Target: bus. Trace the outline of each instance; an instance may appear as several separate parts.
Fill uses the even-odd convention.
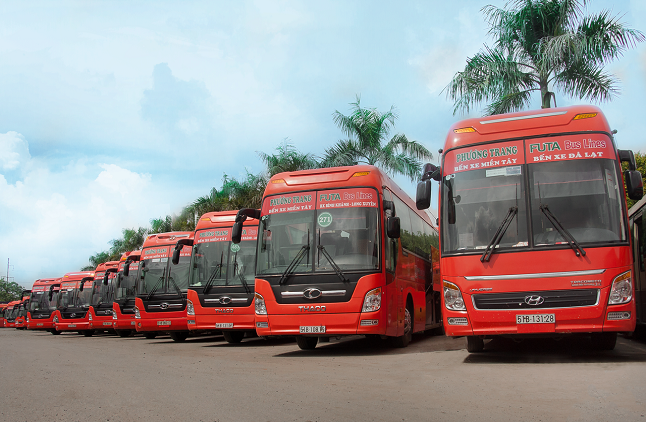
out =
[[[65,274],[61,280],[60,291],[57,304],[57,308],[54,312],[54,330],[53,334],[63,331],[67,332],[72,331],[76,331],[80,334],[90,337],[94,334],[94,330],[90,328],[90,322],[88,316],[88,312],[91,302],[94,279],[94,271],[83,271],[81,272],[73,272]]]
[[[123,254],[119,262],[115,290],[115,295],[113,305],[113,327],[119,337],[127,337],[131,335],[136,331],[135,323],[135,304],[136,290],[135,290],[138,267],[141,251],[131,251]]]
[[[18,312],[15,319],[15,328],[18,329],[23,330],[27,328],[27,313],[29,305],[30,290],[23,290],[22,295],[22,299],[18,306]]]
[[[8,305],[8,303],[0,303],[0,328],[4,328],[6,324],[5,316],[5,312]]]
[[[194,239],[180,239],[176,251],[186,245],[193,245],[188,286],[187,301],[188,328],[192,331],[206,331],[221,330],[227,343],[239,343],[246,334],[255,336],[255,310],[253,306],[254,290],[254,272],[258,225],[246,224],[239,244],[231,243],[231,229],[238,211],[222,211],[203,214],[197,223]]]
[[[259,221],[255,278],[255,295],[256,331],[259,336],[295,336],[299,347],[306,350],[315,348],[320,338],[356,335],[390,339],[398,347],[408,346],[413,334],[441,326],[438,275],[433,273],[433,250],[438,244],[438,233],[426,212],[416,210],[414,201],[383,172],[375,166],[360,165],[282,173],[271,177],[265,190],[261,210],[243,209],[239,211],[232,232],[232,241],[240,242],[245,220],[250,217]]]
[[[17,316],[18,312],[18,307],[21,301],[10,301],[7,305],[5,312],[5,327],[11,328],[15,328],[15,320]]]
[[[646,196],[629,209],[629,216],[630,234],[633,246],[634,271],[635,275],[634,285],[634,293],[636,308],[636,323],[641,327],[646,326],[646,272],[645,268],[646,248]]]
[[[155,338],[160,332],[169,332],[172,339],[179,342],[186,340],[189,334],[187,322],[186,297],[191,250],[191,246],[183,246],[181,250],[177,265],[171,265],[173,250],[179,239],[193,239],[193,232],[170,232],[149,235],[144,242],[139,263],[136,291],[135,310],[136,330],[149,339]]]
[[[113,311],[114,289],[114,281],[116,278],[116,274],[119,261],[108,261],[97,266],[94,273],[94,282],[92,287],[91,302],[88,312],[89,328],[98,331],[113,331]]]
[[[29,306],[27,314],[27,328],[30,330],[45,330],[50,331],[54,328],[53,321],[53,313],[55,309],[55,300],[54,293],[56,288],[56,297],[60,286],[60,279],[51,278],[49,279],[40,279],[35,281],[32,287],[29,302]]]
[[[643,192],[641,175],[637,172],[633,152],[616,148],[614,134],[600,109],[592,106],[574,106],[545,110],[529,111],[464,120],[456,123],[450,128],[442,154],[440,168],[428,163],[417,189],[417,206],[422,209],[430,206],[431,180],[439,182],[440,263],[443,289],[442,299],[445,333],[451,337],[465,336],[469,353],[482,352],[485,339],[500,336],[561,336],[576,333],[591,337],[593,347],[602,350],[613,350],[618,332],[632,332],[635,326],[635,309],[632,260],[621,162],[628,161],[630,169],[624,173],[626,191],[631,198],[641,198]]]

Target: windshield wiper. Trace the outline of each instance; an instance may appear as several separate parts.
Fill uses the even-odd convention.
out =
[[[238,277],[243,285],[247,293],[251,293],[247,282],[242,272],[238,272]],[[234,256],[234,262],[233,275],[235,276],[239,265],[237,259],[237,252],[238,254],[237,250]]]
[[[221,260],[219,264],[217,264],[215,268],[210,275],[210,276],[205,285],[203,291],[204,294],[207,294],[210,289],[210,287],[213,282],[218,274],[221,274],[221,270],[223,266],[223,250],[221,253]]]
[[[320,242],[321,235],[319,230],[319,243],[317,247],[320,253],[321,252],[328,261],[334,270],[337,275],[344,283],[349,281],[333,259],[332,257],[325,248]],[[320,254],[319,255],[319,266],[320,264]]]
[[[151,299],[152,297],[155,293],[163,284],[165,274],[165,270],[163,275],[159,277],[159,278],[155,285],[148,295],[147,298],[147,299]]]
[[[172,283],[176,290],[179,296],[182,297],[182,295],[183,295],[181,290],[176,283],[173,278],[172,275],[169,275],[169,281],[172,282]]]
[[[586,253],[576,240],[571,234],[551,212],[549,209],[547,204],[543,205],[540,205],[539,208],[559,233],[563,239],[567,241],[569,245],[574,251],[577,257],[586,255]]]
[[[279,281],[279,285],[282,285],[284,281],[286,281],[293,272],[303,258],[304,258],[307,254],[309,258],[310,242],[310,232],[308,228],[307,244],[303,245],[297,254],[288,266],[281,276]]]
[[[516,215],[518,211],[518,206],[513,206],[515,207],[510,207],[507,215],[498,228],[494,236],[487,246],[484,253],[480,258],[481,262],[488,262],[497,245],[499,244],[506,231]]]

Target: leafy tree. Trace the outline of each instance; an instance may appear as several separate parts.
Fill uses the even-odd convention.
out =
[[[611,74],[604,71],[604,65],[622,55],[624,51],[645,39],[641,32],[627,27],[607,11],[603,11],[596,15],[584,16],[585,0],[515,0],[510,2],[511,8],[507,10],[487,5],[482,10],[490,26],[489,34],[495,38],[494,47],[485,46],[483,50],[468,59],[464,70],[457,73],[445,89],[447,96],[454,100],[454,114],[459,111],[469,112],[470,108],[481,102],[489,102],[484,111],[489,115],[521,110],[530,105],[531,95],[534,91],[540,91],[542,108],[550,108],[553,101],[556,107],[556,98],[552,89],[556,88],[569,95],[592,101],[608,101],[618,94],[617,79]]]
[[[636,164],[637,170],[642,174],[642,178],[646,181],[646,153],[636,152],[634,153]],[[632,207],[637,201],[630,199],[626,194],[626,197],[628,208]],[[622,170],[628,170],[628,163],[623,162],[622,165]]]
[[[352,109],[351,114],[347,116],[337,111],[333,114],[334,122],[348,138],[337,142],[334,146],[327,149],[321,163],[321,167],[328,167],[348,165],[354,165],[362,163],[378,166],[391,175],[400,174],[407,176],[413,181],[417,180],[421,171],[422,160],[427,161],[432,159],[432,153],[416,141],[409,140],[404,134],[397,134],[388,140],[389,134],[398,116],[393,105],[389,111],[382,113],[376,110],[362,107],[360,103],[360,97],[356,96],[356,102],[351,103]]]
[[[284,144],[280,145],[276,148],[277,154],[267,154],[263,152],[257,152],[263,162],[266,166],[269,177],[271,177],[278,173],[319,168],[321,166],[313,154],[302,153],[295,148],[286,137]]]
[[[0,277],[0,302],[7,302],[21,299],[24,288],[15,282],[8,282],[4,277]]]

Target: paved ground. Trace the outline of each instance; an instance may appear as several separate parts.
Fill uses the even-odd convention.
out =
[[[0,328],[0,421],[131,421],[143,420],[220,421],[469,421],[646,421],[646,341],[622,338],[613,352],[590,352],[588,339],[534,340],[520,343],[498,340],[488,343],[483,354],[469,355],[464,348],[464,339],[427,336],[418,337],[405,349],[395,349],[357,337],[334,340],[308,352],[300,351],[294,342],[283,340],[246,339],[236,347],[226,344],[221,336],[192,338],[183,343],[175,343],[166,336],[149,341],[141,337],[121,338],[104,335],[87,338],[74,334],[55,335]]]

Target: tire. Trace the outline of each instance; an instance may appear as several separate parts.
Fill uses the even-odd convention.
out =
[[[116,333],[119,337],[128,337],[132,335],[132,330],[117,330]]]
[[[468,352],[471,353],[479,353],[483,351],[484,347],[484,341],[481,337],[473,336],[467,336],[466,338],[467,342],[467,346],[466,347]]]
[[[145,332],[144,335],[145,338],[148,339],[153,339],[157,337],[157,333],[155,332]]]
[[[61,333],[61,331],[59,330],[54,329],[50,330],[51,334],[56,335],[60,335]]]
[[[605,332],[603,333],[595,333],[591,334],[592,345],[595,350],[606,351],[610,351],[614,349],[616,345],[617,337],[617,332]]]
[[[94,335],[95,331],[93,330],[87,330],[81,333],[86,337],[90,337]]]
[[[171,339],[176,342],[184,342],[187,338],[189,333],[186,331],[171,331],[170,334]]]
[[[311,350],[315,349],[318,342],[318,337],[314,337],[296,336],[296,342],[300,349],[305,350]]]
[[[244,336],[244,331],[223,331],[223,335],[226,342],[231,343],[240,343]]]
[[[402,336],[394,337],[392,341],[393,346],[399,348],[406,348],[412,339],[413,331],[413,314],[411,310],[412,308],[410,301],[405,308],[404,329],[404,333]]]

